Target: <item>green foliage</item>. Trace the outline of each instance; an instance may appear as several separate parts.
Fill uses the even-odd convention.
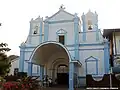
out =
[[[9,46],[5,43],[1,43],[0,46],[0,76],[4,76],[8,74],[10,69],[9,69],[11,65],[10,61],[7,55],[6,56],[6,52],[10,51],[12,49],[10,49],[6,46]]]

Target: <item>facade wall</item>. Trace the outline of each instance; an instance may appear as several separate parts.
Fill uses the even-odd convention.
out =
[[[79,73],[80,76],[85,76],[86,74],[90,74],[101,75],[105,73],[104,68],[104,51],[103,50],[99,50],[99,47],[97,51],[97,49],[98,48],[95,48],[96,50],[92,49],[94,50],[82,50],[78,53],[80,53],[80,62],[82,63],[82,67],[80,68],[79,69],[80,72]],[[86,66],[87,63],[88,63],[90,64]],[[96,66],[96,61],[98,64]],[[86,69],[89,69],[87,72]],[[97,61],[96,60],[97,58]],[[87,60],[89,61],[86,61]]]
[[[20,66],[21,70],[24,69],[24,71],[29,71],[27,60],[29,62],[31,55],[34,54],[33,51],[36,47],[36,46],[41,44],[42,42],[53,41],[59,41],[58,38],[59,35],[64,35],[65,37],[65,46],[69,52],[72,60],[79,60],[82,64],[82,66],[80,67],[76,67],[76,65],[74,69],[75,70],[71,69],[76,72],[79,77],[80,78],[78,78],[81,85],[85,85],[85,78],[86,74],[91,74],[97,77],[97,76],[102,75],[105,73],[108,73],[109,61],[109,53],[108,48],[109,48],[107,40],[106,43],[99,29],[98,28],[97,15],[95,12],[95,17],[93,18],[93,13],[89,11],[85,17],[83,14],[82,20],[83,24],[82,25],[79,18],[76,14],[74,15],[68,13],[63,10],[61,10],[59,11],[51,17],[48,17],[44,22],[42,18],[38,18],[34,20],[31,20],[30,25],[30,31],[26,43],[22,44],[21,47],[21,53]],[[32,69],[32,75],[40,75],[40,66],[38,65],[33,65]],[[38,33],[34,35],[33,33],[34,29],[33,26],[34,26],[37,25],[39,26]],[[92,30],[88,30],[88,25],[89,27],[88,21],[85,20],[93,20],[91,22],[92,27],[93,26]],[[53,59],[51,55],[48,65],[44,65],[47,67],[51,64],[50,63],[58,56],[54,56]],[[81,24],[83,27],[82,33],[81,31]],[[44,69],[44,71],[48,71],[49,68]],[[65,55],[61,56],[59,53],[59,57],[65,57],[63,56]],[[24,64],[24,68],[23,67],[22,69],[22,64]],[[117,48],[119,46],[118,42],[117,44]],[[47,73],[51,75],[50,72]],[[90,17],[88,18],[86,19],[86,17]],[[88,19],[91,17],[92,19]],[[24,63],[22,61],[23,59]],[[119,36],[116,37],[118,37],[120,38]]]
[[[49,35],[48,41],[58,41],[58,35],[60,34],[57,34],[58,31],[62,29],[66,32],[65,39],[65,44],[68,45],[73,45],[74,43],[74,22],[70,22],[64,23],[63,21],[63,23],[49,24],[49,33],[48,37]],[[52,33],[52,34],[51,35],[51,33]]]
[[[103,38],[104,39],[102,35],[100,29],[97,33],[97,31],[93,31],[81,32],[79,35],[79,39],[80,43],[99,43],[103,42]],[[84,42],[84,37],[86,40]],[[85,33],[85,37],[84,35]]]

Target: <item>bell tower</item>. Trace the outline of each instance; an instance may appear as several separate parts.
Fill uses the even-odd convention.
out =
[[[91,31],[96,32],[93,34],[96,34],[96,41],[100,40],[99,39],[99,35],[98,32],[99,34],[98,25],[98,16],[96,12],[94,13],[89,10],[86,14],[83,13],[82,17],[82,21],[83,33],[84,31],[83,36],[83,41],[86,41],[86,38],[87,32],[93,32]]]
[[[83,15],[85,14],[83,12],[82,19],[84,29],[87,29],[82,31],[96,31],[98,28],[98,16],[96,12],[94,13],[89,10],[87,14]]]
[[[41,43],[42,43],[43,39],[43,18],[40,18],[40,15],[39,17],[35,19],[36,20],[31,19],[30,24],[30,28],[28,37],[26,43],[29,44],[33,45],[37,45]]]

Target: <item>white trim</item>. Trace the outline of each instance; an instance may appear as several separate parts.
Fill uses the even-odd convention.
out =
[[[76,60],[73,60],[70,62],[77,63],[81,66],[82,66],[82,63],[80,61]]]
[[[65,46],[60,43],[53,41],[47,41],[45,42],[44,42],[37,46],[33,51],[29,59],[29,62],[32,62],[32,59],[34,55],[37,50],[38,49],[42,46],[44,45],[51,44],[55,44],[61,46],[66,52],[69,58],[70,63],[72,60],[71,61],[71,56],[68,50]]]

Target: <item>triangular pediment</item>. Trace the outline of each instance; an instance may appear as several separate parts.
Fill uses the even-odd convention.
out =
[[[73,20],[74,16],[74,15],[67,12],[63,10],[59,10],[59,11],[50,17],[49,17],[44,21],[55,21],[68,20]]]
[[[57,31],[57,34],[63,34],[67,33],[65,30],[61,29]]]
[[[93,60],[97,61],[98,59],[92,56],[89,57],[84,60],[86,61]]]

